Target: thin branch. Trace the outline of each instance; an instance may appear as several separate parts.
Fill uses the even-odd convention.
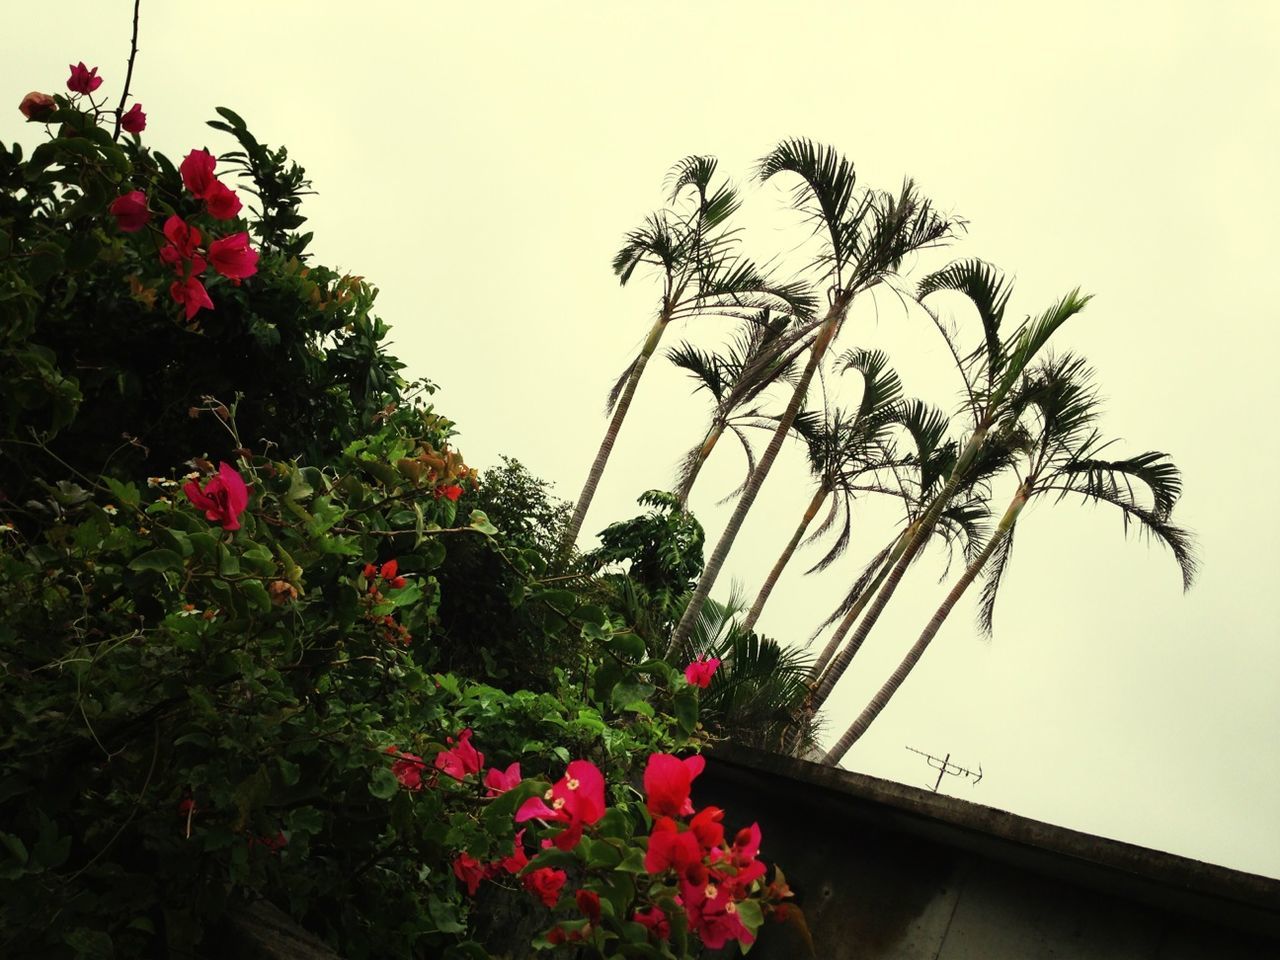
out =
[[[137,41],[139,29],[139,14],[141,0],[135,0],[134,5],[133,22],[131,40],[131,49],[127,66],[127,71],[121,98],[116,113],[113,134],[113,140],[118,140],[123,112],[129,93],[134,65],[137,53]]]

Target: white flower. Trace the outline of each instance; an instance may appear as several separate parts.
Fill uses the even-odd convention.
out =
[[[110,516],[114,516],[118,513],[118,509],[114,505],[108,504],[103,507],[103,511]]]

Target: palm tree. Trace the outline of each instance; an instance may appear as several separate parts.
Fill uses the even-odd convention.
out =
[[[690,644],[678,661],[704,655],[713,656],[722,661],[708,688],[701,694],[699,715],[712,734],[738,744],[777,750],[792,741],[802,749],[810,749],[815,745],[814,727],[801,718],[798,708],[807,691],[808,660],[804,654],[745,628],[739,619],[743,606],[742,598],[735,589],[726,604],[708,600],[696,621]]]
[[[734,511],[699,580],[690,603],[672,637],[668,655],[685,645],[701,606],[708,597],[738,533],[804,403],[810,384],[841,328],[854,297],[879,284],[900,267],[906,255],[944,240],[952,230],[951,222],[937,214],[908,179],[897,195],[867,190],[857,191],[853,164],[833,150],[800,138],[783,142],[762,159],[757,173],[762,181],[787,172],[797,175],[801,182],[795,192],[795,205],[810,218],[824,246],[816,261],[827,288],[829,308],[817,326],[807,362],[794,387],[790,401],[738,501]]]
[[[772,426],[771,419],[755,403],[763,392],[780,380],[794,380],[795,359],[808,347],[803,339],[780,351],[799,318],[784,315],[772,316],[767,309],[743,322],[733,338],[720,351],[707,351],[686,340],[667,351],[667,358],[695,380],[694,393],[705,390],[714,398],[715,405],[709,425],[701,442],[692,448],[682,460],[678,472],[676,495],[682,507],[686,505],[693,486],[704,464],[726,429],[739,440],[746,456],[748,480],[755,465],[755,454],[745,432],[746,427]]]
[[[956,496],[980,481],[980,470],[1002,462],[1006,454],[1000,443],[989,447],[989,435],[1005,439],[1012,391],[1054,332],[1085,306],[1090,298],[1074,290],[1039,316],[1026,319],[1005,339],[1000,330],[1011,288],[995,268],[978,260],[958,261],[922,280],[915,297],[919,302],[937,291],[948,290],[964,293],[976,308],[984,330],[983,345],[963,358],[942,324],[938,322],[964,381],[967,407],[975,425],[939,492],[888,555],[886,575],[867,605],[853,636],[827,668],[814,690],[813,703],[815,710],[825,702],[895,592],[905,572],[928,541],[944,512]]]
[[[836,765],[878,716],[918,662],[956,604],[976,578],[991,564],[983,595],[980,618],[985,630],[990,628],[996,594],[1011,554],[1016,524],[1029,499],[1042,494],[1055,494],[1058,501],[1072,495],[1091,503],[1109,503],[1121,509],[1126,531],[1133,525],[1171,550],[1180,568],[1184,590],[1191,588],[1196,566],[1191,537],[1168,520],[1181,492],[1180,473],[1166,454],[1152,451],[1113,461],[1100,456],[1111,444],[1102,440],[1094,425],[1099,408],[1091,372],[1080,359],[1069,356],[1049,360],[1030,373],[1015,405],[1025,405],[1035,426],[1026,432],[1021,452],[1026,466],[1016,490],[995,531],[952,588],[900,665],[823,759]],[[1135,485],[1146,487],[1146,497],[1135,494]]]
[[[708,316],[743,317],[762,308],[779,308],[803,317],[811,314],[816,303],[802,284],[775,284],[753,264],[733,253],[733,234],[724,224],[740,204],[735,190],[728,182],[713,190],[711,186],[717,163],[713,157],[690,156],[673,167],[670,203],[674,205],[689,191],[697,201],[689,212],[682,214],[669,208],[650,215],[641,227],[631,232],[612,264],[624,286],[641,265],[657,269],[663,286],[657,316],[635,359],[627,367],[611,391],[607,405],[613,414],[572,514],[563,531],[558,554],[562,562],[569,557],[643,373],[671,321]]]
[[[852,533],[852,501],[862,492],[890,492],[883,485],[862,479],[891,465],[893,458],[887,435],[899,407],[902,385],[896,373],[888,365],[888,357],[881,351],[849,350],[836,362],[838,372],[857,370],[863,377],[863,391],[858,407],[850,412],[838,408],[816,423],[808,422],[803,414],[795,422],[807,442],[811,471],[817,481],[815,492],[793,534],[760,589],[744,621],[744,629],[753,628],[782,573],[826,499],[833,493],[837,495],[827,516],[812,537],[818,538],[842,519],[841,531],[828,553],[828,563],[846,549]]]

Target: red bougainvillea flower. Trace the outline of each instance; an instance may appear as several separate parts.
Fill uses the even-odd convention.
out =
[[[151,214],[147,208],[147,199],[145,193],[139,190],[134,190],[115,199],[109,207],[109,211],[116,219],[118,228],[123,232],[136,232],[142,229],[151,219]]]
[[[690,831],[681,832],[677,823],[669,817],[661,817],[656,820],[650,836],[645,859],[645,871],[651,874],[659,874],[672,868],[682,875],[691,865],[701,864],[703,853],[696,836]]]
[[[446,741],[452,745],[448,750],[439,752],[435,760],[435,767],[458,781],[470,774],[477,774],[482,770],[484,761],[483,754],[477,751],[470,741],[472,734],[471,729],[464,729],[458,734],[457,743],[451,737]]]
[[[496,768],[492,768],[485,774],[484,783],[487,788],[487,796],[496,797],[517,786],[523,780],[519,762],[514,762],[507,767],[505,771],[501,771]]]
[[[67,88],[73,92],[81,94],[88,94],[96,90],[103,82],[102,78],[97,76],[97,66],[89,70],[82,61],[75,65],[69,65],[70,75],[67,81]]]
[[[56,104],[52,97],[38,91],[32,91],[24,96],[19,106],[20,111],[27,121],[42,121],[52,114],[56,108]]]
[[[218,273],[237,282],[256,273],[259,256],[249,245],[248,233],[241,232],[213,241],[209,247],[209,260]]]
[[[575,901],[580,912],[593,924],[598,923],[601,916],[600,896],[592,891],[580,889],[575,894]]]
[[[215,178],[204,196],[207,211],[214,218],[220,220],[228,220],[234,218],[240,210],[242,205],[235,192]]]
[[[463,488],[457,484],[450,484],[437,487],[436,494],[437,497],[443,497],[455,502],[459,499],[463,492]]]
[[[512,875],[518,874],[529,862],[523,846],[524,828],[515,834],[512,854],[500,861],[501,868]]]
[[[173,282],[170,287],[170,294],[172,299],[183,306],[186,320],[191,320],[200,309],[213,309],[213,304],[203,284],[193,275],[182,280]],[[235,529],[239,527],[230,527],[226,529]]]
[[[685,907],[691,930],[695,931],[706,947],[713,950],[722,948],[731,940],[737,940],[744,946],[751,944],[755,938],[743,924],[729,890],[708,883],[702,890],[701,894],[685,900]]]
[[[371,581],[376,577],[377,569],[374,564],[367,564],[363,567],[362,574],[365,579]]]
[[[240,528],[239,517],[247,505],[252,489],[246,486],[239,473],[227,463],[220,461],[218,474],[211,478],[202,491],[195,480],[188,481],[182,489],[192,504],[203,511],[209,521],[220,523],[224,529],[232,531]]]
[[[648,929],[650,935],[661,941],[667,941],[670,937],[670,924],[664,912],[660,907],[653,906],[646,910],[635,912],[632,917],[633,921],[639,923]]]
[[[131,108],[120,116],[120,125],[126,132],[137,134],[144,131],[146,126],[146,116],[139,103],[135,103]]]
[[[468,853],[462,852],[454,861],[452,866],[453,872],[458,879],[465,884],[469,896],[475,896],[481,882],[488,873],[487,868]]]
[[[704,655],[689,663],[686,667],[684,673],[687,683],[704,689],[708,687],[714,674],[721,663],[720,659]]]
[[[216,160],[206,149],[191,150],[180,166],[179,171],[184,184],[190,193],[197,198],[204,199],[217,181],[214,175]]]
[[[537,818],[550,822],[563,823],[567,827],[553,838],[554,846],[566,850],[574,848],[581,838],[584,825],[595,824],[605,813],[605,783],[603,775],[595,765],[589,761],[577,760],[568,764],[565,776],[546,791],[542,797],[531,797],[522,804],[515,817],[517,823]]]
[[[383,563],[379,571],[379,576],[388,582],[389,586],[396,589],[404,587],[406,583],[405,578],[398,575],[398,561],[393,559]]]
[[[682,760],[670,754],[650,754],[643,777],[647,808],[656,816],[682,816],[692,814],[693,808],[690,799],[691,781],[703,772],[706,763],[703,757],[695,755]]]
[[[386,753],[398,757],[391,769],[400,784],[408,789],[416,791],[423,788],[422,773],[426,765],[425,761],[419,756],[409,753],[401,753],[395,745],[386,749]]]
[[[523,880],[524,887],[548,908],[553,909],[559,901],[561,891],[567,879],[566,873],[562,870],[542,867],[526,875]]]

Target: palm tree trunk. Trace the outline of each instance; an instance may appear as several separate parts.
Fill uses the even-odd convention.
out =
[[[898,558],[854,635],[829,666],[814,691],[812,708],[816,711],[824,704],[856,653],[860,648],[902,580],[906,570],[927,541],[938,519],[958,487],[961,479],[985,439],[987,426],[979,426],[971,436],[957,462],[947,483],[917,522],[914,531],[902,541]]]
[[[665,655],[669,659],[686,645],[703,606],[707,599],[740,529],[800,410],[813,377],[835,336],[848,307],[848,299],[842,295],[832,305],[812,346],[809,360],[797,383],[792,396],[767,447],[746,485],[725,530],[703,572],[671,639]]]
[[[884,580],[896,559],[896,555],[891,552],[881,562],[879,571],[857,598],[850,610],[846,613],[810,670],[811,681],[818,681],[838,649],[841,642]],[[900,535],[895,543],[901,543],[905,535]]]
[[[807,529],[830,493],[829,485],[825,481],[820,484],[794,533],[775,564],[754,601],[741,627],[744,632],[752,629],[786,565],[790,560]]]
[[[684,510],[687,506],[687,502],[693,486],[702,468],[724,431],[726,424],[721,412],[717,410],[710,427],[699,450],[695,461],[677,492],[679,506]]]
[[[835,766],[878,716],[918,662],[954,607],[983,568],[1001,541],[1010,533],[1028,497],[1025,487],[1019,488],[995,532],[981,552],[970,564],[939,607],[920,636],[897,668],[854,722],[824,757],[824,763]]]
[[[563,532],[557,554],[559,563],[564,564],[570,556],[615,442],[637,387],[648,361],[656,349],[668,323],[668,318],[664,311],[655,322],[629,374],[624,388],[616,404],[613,415],[594,460],[569,522]]]

